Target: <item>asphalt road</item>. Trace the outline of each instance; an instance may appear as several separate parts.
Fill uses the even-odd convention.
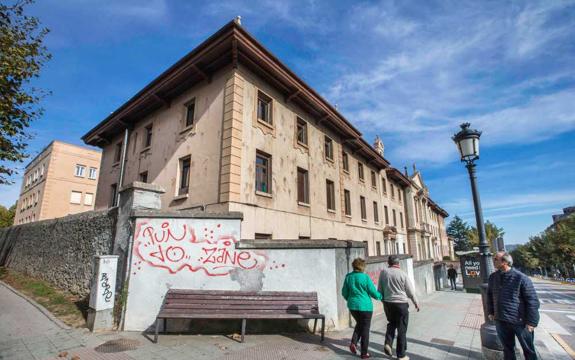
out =
[[[543,327],[561,344],[562,340],[570,349],[570,356],[575,356],[575,285],[568,285],[535,279],[533,280],[541,304],[540,311],[541,320],[539,325]]]

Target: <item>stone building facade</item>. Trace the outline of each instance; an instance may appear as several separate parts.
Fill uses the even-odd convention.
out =
[[[57,141],[53,141],[26,166],[13,225],[18,225],[40,220],[56,218],[95,209],[94,208],[100,164],[101,151],[90,149]]]
[[[373,148],[342,115],[268,51],[236,21],[232,21],[171,67],[83,137],[85,143],[103,148],[102,161],[96,208],[101,209],[116,205],[121,185],[139,181],[158,184],[167,191],[162,196],[162,210],[237,211],[243,213],[241,239],[334,239],[364,241],[370,255],[412,252],[418,241],[408,242],[410,230],[419,231],[427,222],[414,222],[410,229],[409,204],[420,189],[414,180],[393,168],[384,156],[383,144],[378,140]],[[436,205],[425,209],[437,215],[439,224],[447,214]],[[421,250],[421,258],[433,257],[433,252]],[[437,225],[437,231],[445,233],[444,226]],[[448,239],[443,233],[438,239]]]

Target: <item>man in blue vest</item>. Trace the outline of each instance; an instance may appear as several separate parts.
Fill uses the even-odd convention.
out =
[[[511,255],[506,252],[500,251],[494,256],[494,265],[498,270],[489,276],[487,299],[488,316],[490,320],[495,320],[498,337],[504,346],[504,360],[515,360],[515,337],[517,337],[522,348],[526,360],[536,360],[537,356],[534,345],[534,329],[539,323],[539,301],[531,280],[524,274],[512,268],[513,262]]]

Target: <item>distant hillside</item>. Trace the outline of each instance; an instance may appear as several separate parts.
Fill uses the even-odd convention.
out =
[[[508,244],[510,245],[506,245],[506,248],[507,252],[511,252],[521,245],[522,244]]]

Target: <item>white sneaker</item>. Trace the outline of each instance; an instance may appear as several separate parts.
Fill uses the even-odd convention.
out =
[[[410,359],[407,355],[405,356],[397,359],[400,360],[409,360]]]
[[[389,356],[392,356],[393,354],[391,346],[389,344],[385,344],[384,347],[384,353]]]

